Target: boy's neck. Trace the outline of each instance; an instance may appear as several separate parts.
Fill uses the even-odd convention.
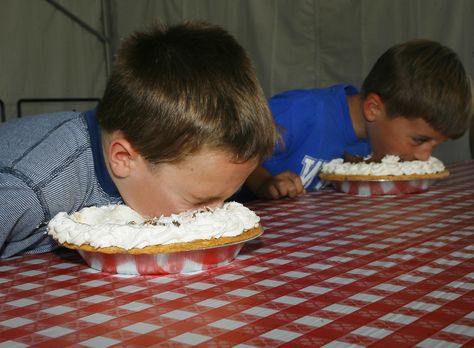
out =
[[[365,127],[365,119],[363,115],[362,106],[362,102],[359,94],[347,96],[348,105],[351,119],[354,130],[356,135],[359,139],[363,139],[367,138],[367,135]]]

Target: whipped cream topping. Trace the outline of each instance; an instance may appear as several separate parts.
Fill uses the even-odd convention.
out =
[[[413,161],[400,161],[399,156],[391,155],[387,155],[378,163],[373,162],[369,163],[362,162],[356,163],[344,162],[343,158],[338,158],[324,164],[322,170],[323,173],[327,173],[343,175],[369,175],[376,176],[399,175],[426,174],[431,174],[441,172],[445,170],[444,164],[438,159],[432,156],[426,161],[415,160]]]
[[[212,209],[208,208],[160,217],[161,218],[146,219],[126,205],[111,205],[99,207],[88,207],[69,215],[65,212],[58,213],[48,224],[48,234],[61,243],[68,243],[77,245],[88,244],[96,248],[116,246],[126,249],[141,248],[152,245],[170,244],[184,242],[190,242],[196,240],[235,236],[258,225],[260,218],[251,210],[236,202],[227,202],[220,208]]]

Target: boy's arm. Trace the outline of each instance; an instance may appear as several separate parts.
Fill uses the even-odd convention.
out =
[[[0,173],[0,259],[13,256],[26,250],[39,247],[46,238],[44,222],[44,215],[37,197],[33,190],[29,187],[21,180],[5,173]]]
[[[285,197],[290,197],[292,198],[305,193],[305,191],[300,177],[295,173],[290,171],[286,171],[274,176],[267,170],[261,166],[259,166],[251,173],[246,182],[246,184],[249,188],[258,198],[265,199],[279,199]]]

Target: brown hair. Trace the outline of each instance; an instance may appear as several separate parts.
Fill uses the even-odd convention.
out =
[[[423,118],[434,129],[449,138],[456,138],[461,136],[469,126],[469,121],[473,113],[472,88],[470,79],[456,53],[449,48],[433,41],[418,39],[396,45],[387,50],[376,62],[363,83],[361,90],[361,98],[365,99],[371,92],[379,95],[385,105],[389,117]]]
[[[97,112],[98,120],[102,129],[108,131],[121,130],[127,139],[138,152],[151,163],[177,162],[207,146],[228,152],[236,162],[243,162],[255,158],[261,159],[271,154],[277,138],[275,127],[266,99],[257,78],[251,61],[245,51],[231,35],[220,27],[201,22],[188,22],[180,25],[168,26],[157,24],[147,31],[134,33],[122,43],[117,53],[115,65]]]

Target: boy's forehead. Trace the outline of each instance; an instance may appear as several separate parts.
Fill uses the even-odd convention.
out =
[[[397,117],[389,119],[392,128],[397,128],[402,129],[406,131],[410,131],[411,133],[426,137],[435,138],[444,137],[440,132],[436,130],[422,117],[418,117],[414,118],[402,116],[397,116]]]
[[[233,194],[243,183],[247,177],[255,168],[259,163],[258,159],[254,159],[240,163],[236,163],[230,154],[222,151],[208,151],[199,152],[189,156],[175,166],[171,165],[172,170],[168,174],[174,176],[181,181],[182,186],[193,198],[201,200],[212,200],[225,198]]]
[[[420,117],[421,118],[412,119],[411,126],[413,132],[419,136],[436,140],[443,141],[447,140],[447,137],[438,131],[433,128],[429,123],[422,118]]]

